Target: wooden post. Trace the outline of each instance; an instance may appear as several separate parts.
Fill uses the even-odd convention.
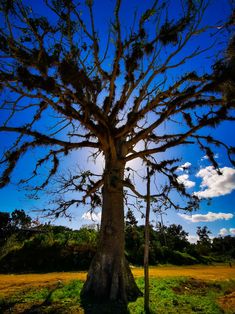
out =
[[[147,187],[146,206],[145,226],[145,237],[144,256],[144,276],[145,284],[144,301],[144,305],[145,313],[149,313],[150,312],[149,303],[149,225],[150,205],[150,178],[149,167],[147,167]]]
[[[163,221],[162,214],[161,210],[160,211],[161,226],[161,230],[160,230],[163,235],[164,239],[164,243],[166,247],[167,245],[166,234],[165,233]]]

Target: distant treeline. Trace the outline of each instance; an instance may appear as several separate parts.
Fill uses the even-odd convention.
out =
[[[11,213],[0,212],[0,273],[37,272],[83,270],[87,269],[95,253],[99,239],[99,231],[94,228],[83,227],[79,230],[72,230],[63,226],[55,226],[48,224],[41,224],[37,221],[33,221],[23,210],[16,210]],[[156,227],[150,226],[150,264],[153,265],[169,263],[179,265],[187,265],[201,263],[226,262],[230,263],[235,257],[235,237],[227,236],[210,239],[210,232],[207,227],[197,228],[198,240],[196,244],[190,243],[187,238],[188,233],[184,231],[181,225],[173,224],[167,227],[159,223]],[[143,265],[144,241],[144,226],[139,226],[132,213],[129,211],[126,217],[125,237],[126,241],[126,254],[128,261],[134,265]]]

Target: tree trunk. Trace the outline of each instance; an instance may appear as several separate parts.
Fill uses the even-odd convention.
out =
[[[142,294],[141,293],[136,284],[128,264],[124,255],[124,218],[123,189],[124,164],[120,162],[117,161],[113,162],[107,162],[104,174],[103,199],[102,217],[101,221],[100,240],[96,254],[91,264],[86,281],[81,294],[83,298],[92,298],[99,302],[108,301],[115,301],[119,300],[125,303],[135,299]]]

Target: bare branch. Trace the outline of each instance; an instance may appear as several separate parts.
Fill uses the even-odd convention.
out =
[[[57,145],[65,147],[68,149],[74,148],[91,147],[95,148],[99,148],[99,147],[98,143],[94,143],[92,142],[86,141],[75,143],[68,142],[56,139],[40,133],[23,127],[0,127],[0,131],[13,132],[21,133],[22,135],[26,135],[33,136],[37,141],[37,143],[42,144],[53,145]]]

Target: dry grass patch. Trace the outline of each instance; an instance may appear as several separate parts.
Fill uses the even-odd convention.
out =
[[[87,273],[85,272],[56,272],[54,273],[39,274],[1,275],[0,273],[0,295],[10,294],[29,288],[38,287],[42,287],[55,284],[59,282],[66,283],[72,280],[80,280],[85,281]],[[235,279],[235,267],[231,268],[227,266],[186,266],[182,267],[178,266],[161,266],[157,267],[150,267],[150,277],[154,278],[158,277],[162,278],[171,277],[188,277],[192,278],[206,281],[211,280],[222,280]],[[144,275],[143,268],[133,267],[132,270],[133,273],[136,278],[143,277]]]
[[[0,295],[11,294],[29,288],[39,287],[43,287],[59,283],[66,283],[72,280],[80,280],[85,281],[87,273],[85,272],[54,272],[56,273],[36,274],[27,274],[13,275],[15,274],[7,275],[0,275]]]
[[[209,280],[220,280],[235,279],[235,267],[224,266],[205,266],[197,265],[195,266],[168,266],[150,267],[149,273],[151,277],[156,278],[154,277],[159,277],[163,278],[168,277],[190,277],[196,279],[208,281]],[[135,277],[143,277],[144,273],[143,268],[133,268],[132,271]]]

